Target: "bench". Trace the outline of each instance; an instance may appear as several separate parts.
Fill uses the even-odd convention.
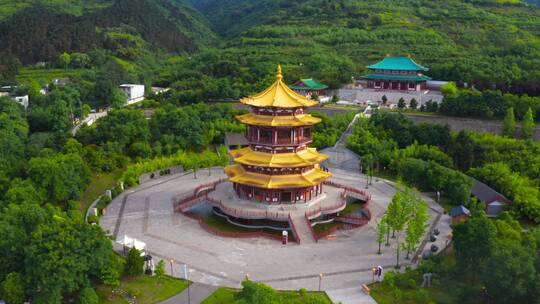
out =
[[[327,238],[327,240],[335,240],[336,239],[336,235],[329,235],[325,238]]]
[[[361,286],[362,288],[362,292],[366,294],[367,295],[371,294],[370,293],[370,289],[366,284],[362,284]]]

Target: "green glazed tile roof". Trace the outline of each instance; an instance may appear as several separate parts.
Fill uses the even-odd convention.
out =
[[[374,74],[371,74],[367,75],[361,77],[364,79],[368,79],[377,80],[375,79],[384,80],[392,80],[411,81],[426,81],[431,80],[431,78],[427,76],[423,75],[390,75]]]
[[[320,90],[328,88],[329,87],[325,85],[318,82],[313,79],[302,79],[295,84],[288,86],[292,89],[307,89]]]
[[[418,64],[415,61],[408,57],[387,57],[379,62],[372,65],[366,67],[370,69],[389,70],[395,70],[416,71],[428,71],[429,69]]]

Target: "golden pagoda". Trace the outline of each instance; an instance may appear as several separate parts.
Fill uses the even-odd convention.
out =
[[[306,202],[322,193],[322,183],[332,175],[320,169],[320,163],[329,157],[320,153],[314,148],[307,148],[312,141],[312,130],[314,125],[320,122],[319,118],[313,117],[305,112],[306,108],[316,105],[317,102],[295,92],[284,83],[280,65],[278,67],[276,81],[268,88],[259,94],[244,98],[240,102],[251,107],[251,112],[237,117],[239,121],[247,125],[246,137],[249,142],[249,147],[230,152],[236,164],[226,167],[225,171],[233,185],[235,191],[240,198],[273,204]]]

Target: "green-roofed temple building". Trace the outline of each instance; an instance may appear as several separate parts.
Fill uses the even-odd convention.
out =
[[[374,64],[367,66],[371,73],[362,77],[363,79],[367,80],[367,88],[374,89],[389,90],[412,91],[422,91],[427,89],[427,81],[432,79],[429,77],[424,75],[423,73],[429,71],[429,69],[420,65],[409,57],[397,57],[387,56],[382,60]]]
[[[320,83],[313,79],[302,79],[289,86],[292,89],[298,93],[303,95],[306,96],[310,96],[314,93],[315,93],[320,96],[325,95],[325,91],[328,87],[328,86]]]

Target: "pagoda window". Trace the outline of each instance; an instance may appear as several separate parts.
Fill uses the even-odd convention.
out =
[[[271,143],[272,141],[272,130],[262,129],[260,130],[259,131],[259,142],[267,143]]]
[[[408,89],[411,90],[415,90],[416,86],[417,85],[413,82],[409,82],[408,85]]]
[[[375,81],[374,84],[375,89],[376,88],[380,88],[381,86],[381,82],[379,81]]]
[[[292,194],[292,192],[288,191],[287,192],[283,192],[281,195],[281,201],[284,202],[291,202]]]
[[[278,128],[277,133],[277,143],[280,144],[286,144],[291,143],[291,138],[292,134],[291,130],[279,130]]]
[[[311,129],[312,128],[304,128],[303,133],[303,137],[307,139],[311,139],[312,134]]]

